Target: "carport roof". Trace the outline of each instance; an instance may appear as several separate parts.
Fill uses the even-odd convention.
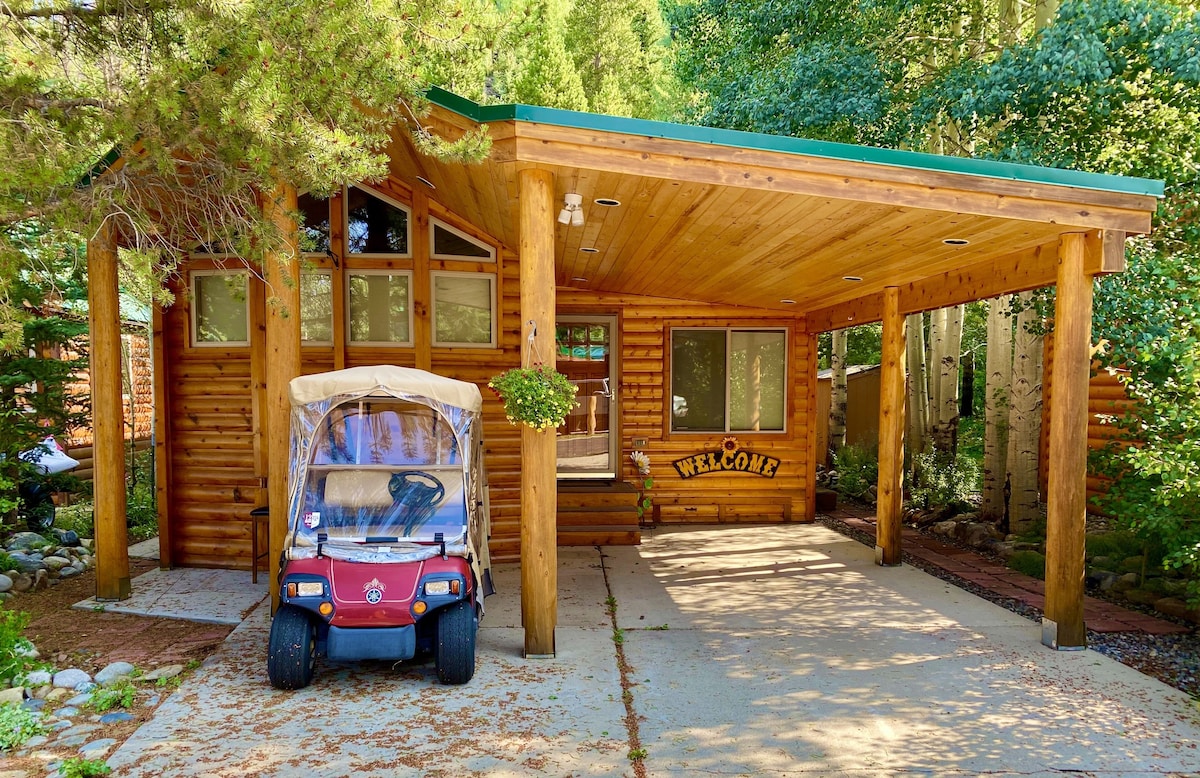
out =
[[[1147,232],[1164,185],[1158,181],[680,125],[520,105],[483,106],[436,88],[430,94],[433,110],[423,121],[434,131],[452,138],[485,124],[492,139],[491,153],[483,163],[465,164],[435,159],[418,152],[405,130],[397,127],[391,149],[393,177],[408,187],[425,191],[421,178],[436,188],[429,196],[513,250],[519,246],[518,171],[533,167],[554,172],[557,198],[574,191],[584,198],[585,226],[556,226],[556,284],[590,291],[749,306],[807,315],[814,330],[878,320],[883,288],[899,286],[901,311],[907,313],[1055,283],[1059,240],[1064,233],[1089,234],[1089,274],[1122,270],[1124,236]]]

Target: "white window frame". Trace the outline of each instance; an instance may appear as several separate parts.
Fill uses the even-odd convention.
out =
[[[412,347],[414,334],[413,307],[413,272],[409,270],[385,269],[348,269],[344,271],[345,287],[345,336],[347,344],[353,346],[382,347]],[[407,278],[408,303],[406,307],[408,330],[408,341],[367,341],[353,340],[351,299],[352,285],[351,279],[356,276],[402,276]]]
[[[779,326],[744,326],[730,327],[672,326],[669,332],[668,346],[671,360],[671,375],[669,384],[665,389],[665,402],[673,403],[676,374],[674,359],[674,337],[676,332],[707,331],[725,332],[726,342],[724,372],[724,430],[675,429],[673,407],[668,409],[670,434],[689,435],[773,435],[788,434],[788,401],[790,366],[789,328]],[[782,333],[784,340],[783,422],[781,429],[757,430],[732,430],[730,424],[732,337],[734,332],[759,332]]]
[[[471,235],[435,217],[430,217],[429,250],[431,259],[468,262],[496,263],[496,250],[494,246]],[[474,257],[450,254],[440,254],[435,252],[435,228],[441,228],[488,252],[488,257]]]
[[[430,334],[432,346],[437,347],[462,348],[496,348],[497,342],[497,288],[496,275],[492,273],[486,273],[451,271],[430,271],[430,291],[431,307]],[[486,343],[458,342],[441,341],[437,339],[438,303],[436,292],[436,280],[440,277],[467,277],[487,280],[489,284],[490,308],[490,341]]]
[[[384,259],[411,259],[413,255],[413,212],[412,208],[374,188],[362,183],[348,186],[343,193],[342,201],[343,219],[345,235],[343,239],[346,257],[353,258]],[[406,241],[407,251],[403,253],[385,253],[355,252],[350,249],[349,189],[358,189],[385,202],[390,205],[403,211],[407,214],[406,223]]]
[[[190,299],[189,310],[191,347],[199,348],[240,348],[250,346],[250,281],[248,269],[238,269],[234,270],[216,268],[212,269],[194,269],[189,271],[189,287]],[[198,279],[204,277],[226,277],[235,275],[243,276],[246,286],[246,297],[244,305],[247,339],[238,341],[203,341],[199,339],[198,312]]]
[[[333,345],[334,322],[333,299],[334,292],[333,275],[333,270],[326,268],[316,268],[309,270],[301,270],[301,284],[304,276],[326,276],[329,278],[330,294],[330,338],[327,340],[311,340],[302,338],[301,342],[302,346],[324,346],[328,347]]]

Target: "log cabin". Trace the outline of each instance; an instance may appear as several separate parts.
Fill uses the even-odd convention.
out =
[[[1125,236],[1149,232],[1161,182],[512,105],[483,106],[434,88],[427,128],[451,139],[484,124],[493,141],[486,161],[465,165],[424,156],[401,128],[393,134],[387,179],[356,184],[325,201],[281,183],[262,203],[297,239],[259,274],[234,257],[197,253],[186,263],[173,306],[154,315],[155,405],[162,565],[251,568],[254,507],[269,506],[267,567],[275,574],[284,540],[288,441],[287,381],[297,374],[378,363],[413,366],[480,384],[507,367],[538,362],[556,365],[581,387],[578,412],[557,432],[512,426],[486,391],[486,463],[490,477],[494,558],[521,561],[526,654],[554,654],[557,543],[637,542],[638,476],[629,454],[640,450],[651,459],[653,519],[659,522],[809,522],[815,518],[817,333],[853,325],[883,322],[879,417],[878,564],[899,564],[906,314],[1048,285],[1058,285],[1050,437],[1048,572],[1043,643],[1062,649],[1083,646],[1083,553],[1088,361],[1093,276],[1123,269]],[[124,547],[119,432],[105,426],[103,408],[120,400],[114,360],[115,238],[102,230],[89,243],[97,461],[98,597],[123,599],[131,587]],[[304,216],[305,255],[288,214]]]

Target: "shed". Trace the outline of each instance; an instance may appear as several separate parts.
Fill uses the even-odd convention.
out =
[[[262,280],[234,256],[195,255],[185,268],[175,306],[154,314],[157,433],[163,564],[248,567],[252,508],[269,503],[272,573],[284,540],[287,429],[286,383],[299,373],[379,363],[415,366],[483,385],[492,374],[522,362],[556,363],[583,386],[590,419],[558,433],[509,426],[497,401],[484,403],[495,557],[521,558],[526,654],[553,655],[557,588],[556,526],[559,485],[597,489],[635,479],[628,455],[638,449],[651,457],[655,501],[666,521],[810,521],[814,518],[817,419],[816,334],[876,320],[883,323],[877,559],[884,565],[899,564],[905,313],[1058,283],[1052,446],[1060,454],[1050,469],[1046,643],[1066,647],[1081,645],[1088,335],[1093,275],[1122,270],[1124,236],[1149,231],[1160,182],[619,118],[519,105],[482,106],[435,88],[427,127],[450,138],[485,124],[493,142],[487,160],[469,165],[428,158],[397,127],[387,180],[350,186],[328,202],[307,198],[283,181],[262,203],[282,224],[298,208],[329,251],[312,256],[303,273],[293,247],[279,247],[286,268],[268,267]],[[119,599],[130,589],[122,536],[119,435],[99,424],[119,393],[115,356],[115,234],[103,231],[89,243],[98,452],[97,473],[98,596]],[[588,436],[583,446],[559,448],[563,435]],[[281,307],[266,305],[268,283],[280,296]]]
[[[847,387],[846,432],[846,444],[853,446],[875,447],[879,442],[880,365],[852,365],[846,367]],[[816,431],[817,437],[817,451],[824,456],[829,450],[830,430],[829,419],[831,399],[832,369],[825,369],[818,372]]]

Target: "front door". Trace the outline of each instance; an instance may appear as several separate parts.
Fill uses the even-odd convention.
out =
[[[558,315],[556,330],[556,368],[578,386],[577,405],[557,432],[557,477],[567,479],[592,478],[615,478],[617,473],[617,403],[616,316],[602,316]]]

